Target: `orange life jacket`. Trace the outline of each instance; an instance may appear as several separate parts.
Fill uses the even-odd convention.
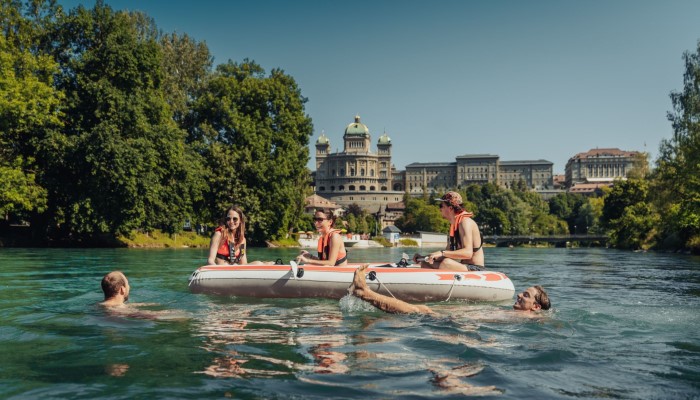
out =
[[[245,244],[242,244],[236,247],[235,244],[229,242],[225,240],[221,240],[217,253],[216,257],[227,261],[232,264],[238,264],[245,253]],[[224,227],[218,227],[215,231],[224,233],[223,232]]]
[[[456,215],[454,223],[450,225],[449,242],[449,249],[453,251],[462,248],[461,237],[459,231],[459,226],[464,218],[471,218],[474,214],[466,211],[462,211],[461,213]],[[476,252],[480,250],[483,244],[482,240],[479,247],[473,249],[473,252]],[[480,237],[481,239],[481,232]]]
[[[335,229],[331,229],[327,234],[319,238],[318,243],[318,258],[321,260],[328,260],[330,249],[330,239],[332,235],[336,233],[340,233],[340,230]],[[339,265],[347,260],[347,252],[342,248],[339,254],[338,253],[338,258],[335,263],[335,267]]]

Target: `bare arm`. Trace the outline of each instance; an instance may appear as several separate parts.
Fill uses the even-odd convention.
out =
[[[208,265],[212,265],[216,264],[216,256],[218,248],[221,238],[222,234],[220,231],[216,231],[212,236],[210,244],[209,255],[207,261]]]

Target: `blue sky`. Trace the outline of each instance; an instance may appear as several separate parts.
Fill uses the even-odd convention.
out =
[[[314,124],[309,168],[314,167],[313,143],[324,130],[334,151],[343,149],[342,132],[358,113],[372,134],[373,150],[380,135],[385,131],[393,141],[393,162],[399,170],[413,162],[451,162],[460,154],[498,154],[503,161],[545,159],[554,162],[554,173],[563,173],[566,161],[575,154],[600,146],[649,152],[655,160],[661,139],[671,137],[672,129],[665,115],[672,109],[668,93],[682,89],[683,51],[694,51],[700,38],[700,0],[486,1],[427,1],[401,0],[351,1],[183,1],[105,0],[114,9],[140,10],[152,17],[162,31],[184,33],[207,44],[214,57],[214,64],[252,59],[266,69],[279,68],[294,77],[308,101],[306,109]],[[91,7],[95,1],[60,0],[68,9],[79,3]]]

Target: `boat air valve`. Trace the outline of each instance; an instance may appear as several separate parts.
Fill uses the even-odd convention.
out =
[[[456,274],[455,273],[454,278],[455,280],[460,281],[462,280],[462,275]]]
[[[368,275],[369,280],[372,281],[376,280],[376,272],[374,271],[370,271]]]
[[[302,268],[298,268],[296,276],[298,278],[302,278],[304,275],[304,269]]]

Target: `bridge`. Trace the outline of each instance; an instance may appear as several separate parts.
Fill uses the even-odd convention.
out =
[[[597,234],[571,234],[569,235],[488,235],[483,237],[484,242],[494,244],[497,246],[505,246],[518,244],[541,243],[550,243],[554,244],[558,247],[564,247],[568,243],[574,242],[591,244],[598,243],[602,245],[607,244],[608,236]]]

